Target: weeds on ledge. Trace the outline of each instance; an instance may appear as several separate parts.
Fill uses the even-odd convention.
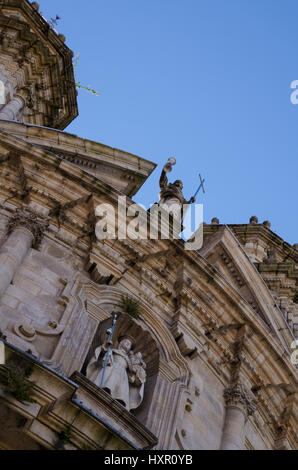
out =
[[[70,441],[71,437],[71,425],[64,430],[61,431],[58,435],[60,441],[64,444],[68,443]]]
[[[127,296],[123,296],[122,299],[122,310],[126,313],[132,316],[133,318],[138,319],[140,316],[139,306],[138,302],[135,301]]]
[[[34,385],[34,383],[27,380],[32,375],[33,369],[33,365],[12,362],[0,367],[0,382],[4,387],[5,392],[10,394],[16,399],[22,403],[30,403],[34,402],[31,396]]]

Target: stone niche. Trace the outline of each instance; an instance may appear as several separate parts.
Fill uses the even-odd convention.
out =
[[[138,407],[130,412],[142,423],[146,425],[146,418],[149,412],[156,383],[159,367],[159,362],[160,356],[158,347],[156,342],[150,333],[140,321],[131,318],[128,314],[120,313],[117,320],[113,336],[113,343],[112,348],[118,348],[119,344],[119,338],[126,336],[132,337],[135,341],[131,351],[135,354],[141,353],[146,366],[146,380],[144,386],[144,394],[142,402]],[[111,317],[100,323],[95,334],[82,369],[82,374],[86,376],[87,367],[94,355],[96,349],[105,342],[106,332],[111,326],[112,322]]]
[[[117,322],[113,338],[113,347],[118,348],[118,339],[127,334],[135,339],[134,353],[141,352],[143,359],[146,364],[146,379],[143,400],[140,406],[130,412],[120,405],[124,413],[136,419],[139,424],[146,427],[159,440],[156,449],[171,448],[175,439],[175,435],[173,431],[176,427],[183,394],[189,380],[190,371],[185,360],[182,356],[176,342],[168,328],[155,312],[139,297],[133,297],[139,302],[140,316],[137,320],[126,314],[122,313]],[[122,299],[124,294],[129,295],[117,286],[96,286],[96,293],[85,291],[88,296],[87,309],[90,315],[99,319],[98,311],[104,314],[94,330],[93,336],[89,343],[88,350],[80,367],[75,369],[85,381],[87,387],[91,388],[92,383],[85,375],[87,366],[94,355],[95,349],[103,344],[106,330],[112,326],[112,312],[121,312]],[[112,400],[109,394],[96,385],[94,387],[102,396],[103,392],[112,402],[114,408],[116,400]],[[101,412],[99,407],[97,412]]]

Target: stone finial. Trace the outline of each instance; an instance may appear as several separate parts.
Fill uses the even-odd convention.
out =
[[[258,224],[258,217],[256,216],[252,216],[250,219],[249,223],[252,224]]]
[[[39,11],[40,6],[39,5],[37,2],[32,2],[31,4],[35,10]]]
[[[214,225],[219,225],[219,219],[215,217],[213,219],[212,217],[211,224]]]
[[[239,406],[245,409],[248,416],[252,415],[256,410],[256,405],[254,401],[242,384],[237,383],[232,385],[231,385],[224,390],[224,398],[227,406]]]
[[[33,212],[27,208],[17,208],[16,210],[10,219],[7,226],[7,234],[9,234],[14,230],[19,227],[23,227],[30,231],[34,238],[33,245],[36,249],[38,247],[42,239],[44,232],[47,228],[50,222],[46,219],[43,219]]]
[[[61,41],[65,43],[66,42],[66,38],[63,34],[59,34],[58,36]]]
[[[263,222],[263,225],[270,229],[271,225],[271,222],[267,220]]]

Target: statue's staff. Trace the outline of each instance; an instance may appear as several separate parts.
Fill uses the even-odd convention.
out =
[[[204,195],[205,193],[205,189],[204,187],[205,179],[202,179],[201,174],[199,174],[200,182],[200,184],[197,190],[194,195],[190,200],[191,201],[195,201],[197,195],[202,188]],[[188,207],[187,208],[185,212],[181,221],[182,223],[184,219],[185,218]]]
[[[202,180],[201,174],[199,174],[200,182],[200,184],[197,190],[192,199],[195,199],[201,188],[202,188],[204,194],[205,194],[205,190],[204,185],[205,180],[206,179]]]
[[[112,327],[107,330],[107,332],[109,336],[108,347],[103,371],[100,386],[101,389],[102,387],[104,382],[104,378],[109,357],[114,331],[117,319],[117,315],[115,312],[114,314]]]

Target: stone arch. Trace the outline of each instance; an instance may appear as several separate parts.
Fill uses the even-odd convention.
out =
[[[127,295],[131,298],[139,303],[141,312],[141,317],[140,321],[144,328],[148,328],[155,340],[159,343],[161,359],[168,362],[174,361],[179,370],[184,377],[188,376],[190,372],[186,362],[181,353],[173,336],[164,323],[153,310],[141,297],[134,295],[114,286],[98,286],[98,295],[96,303],[104,310],[110,314],[117,309],[121,312],[122,298]]]

